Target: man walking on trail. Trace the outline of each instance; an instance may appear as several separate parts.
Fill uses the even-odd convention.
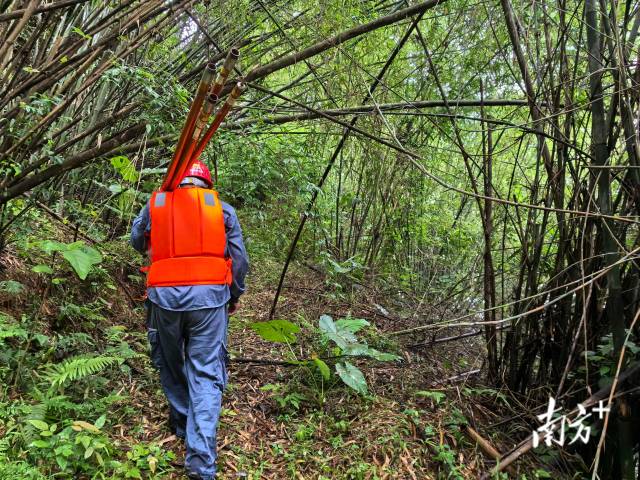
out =
[[[249,266],[240,226],[234,208],[219,200],[213,188],[210,171],[198,160],[187,172],[174,192],[156,192],[132,223],[131,244],[137,251],[150,253],[151,262],[147,277],[149,338],[153,363],[159,369],[162,386],[170,406],[170,422],[173,432],[186,442],[185,465],[189,478],[207,480],[215,478],[216,432],[221,406],[222,395],[227,379],[226,363],[227,359],[226,341],[228,317],[237,310],[239,298],[244,291],[244,280]]]

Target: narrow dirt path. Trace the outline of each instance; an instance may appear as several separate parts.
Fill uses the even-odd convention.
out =
[[[225,393],[218,435],[219,464],[219,479],[251,478],[278,479],[355,478],[435,479],[433,460],[434,452],[425,440],[432,435],[443,438],[450,434],[451,411],[431,400],[413,396],[413,391],[442,377],[437,364],[421,363],[409,369],[396,365],[375,365],[365,370],[370,389],[376,395],[366,398],[357,395],[340,384],[320,392],[309,379],[310,372],[306,369],[267,365],[257,365],[231,362],[229,384]],[[288,347],[263,341],[249,328],[252,321],[266,320],[271,292],[259,284],[253,286],[243,300],[239,314],[230,320],[229,347],[232,357],[263,359],[283,359],[290,351]],[[150,416],[149,436],[176,455],[177,470],[168,478],[184,478],[179,467],[184,457],[184,446],[168,431],[166,403],[160,392],[156,391]],[[318,317],[320,313],[343,308],[342,304],[329,302],[320,295],[284,296],[281,310],[284,316],[304,326]],[[461,461],[469,454],[469,461],[459,462],[460,478],[472,478],[479,462],[474,450],[467,453],[457,452]],[[303,346],[293,346],[294,352],[304,359]],[[308,290],[322,290],[322,283],[310,288],[308,277],[306,283]]]

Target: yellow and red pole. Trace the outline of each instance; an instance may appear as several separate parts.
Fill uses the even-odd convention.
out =
[[[218,95],[222,90],[239,57],[239,52],[238,48],[231,48],[214,82],[215,66],[211,61],[206,66],[177,144],[174,156],[169,166],[161,187],[161,191],[171,191],[178,187],[180,181],[191,166],[199,157],[245,88],[242,82],[237,83],[224,104],[216,113],[210,126],[203,135],[201,135],[218,101]]]
[[[224,119],[235,104],[238,98],[246,88],[242,82],[238,82],[231,92],[226,102],[225,103],[216,114],[209,128],[199,141],[197,147],[192,155],[191,160],[194,161],[199,157],[212,137],[216,132]]]
[[[181,164],[185,159],[184,154],[189,142],[192,140],[193,132],[197,118],[200,114],[203,102],[212,82],[215,71],[215,64],[209,62],[205,68],[204,72],[197,89],[196,95],[192,103],[186,120],[177,144],[175,153],[161,187],[161,191],[170,190],[169,187],[172,183],[177,171],[180,170]]]

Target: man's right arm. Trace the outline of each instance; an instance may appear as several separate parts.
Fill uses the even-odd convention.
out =
[[[147,238],[149,234],[151,226],[150,221],[149,206],[148,202],[134,220],[132,224],[130,243],[132,247],[141,253],[146,253],[148,245],[147,244]]]

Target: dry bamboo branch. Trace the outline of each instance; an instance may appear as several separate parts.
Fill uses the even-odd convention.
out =
[[[245,82],[251,82],[265,77],[277,71],[312,57],[327,50],[335,47],[349,40],[383,27],[397,23],[410,17],[424,12],[446,2],[446,0],[429,0],[380,18],[368,23],[360,25],[344,31],[334,36],[314,44],[299,52],[295,52],[268,64],[255,68],[245,75]],[[233,88],[232,85],[227,84],[223,90],[223,94],[228,92]]]
[[[21,12],[21,18],[13,28],[9,36],[2,46],[0,46],[0,71],[3,70],[11,58],[14,43],[30,18],[34,12],[39,2],[38,0],[30,0],[30,1],[26,9]]]
[[[63,0],[57,2],[37,7],[32,13],[35,14],[51,11],[87,2],[88,0]],[[15,10],[11,12],[0,14],[0,22],[11,20],[16,18],[20,18],[26,11],[29,7],[26,9]]]
[[[423,164],[418,162],[423,160],[421,156],[407,149],[403,146],[375,136],[359,128],[348,123],[319,111],[293,99],[277,93],[253,83],[252,82],[251,87],[280,98],[307,110],[318,114],[322,117],[353,131],[364,137],[374,141],[406,155],[409,161],[413,165],[426,176],[441,186],[445,188],[463,195],[488,200],[505,205],[535,210],[572,214],[578,217],[601,218],[606,218],[611,220],[634,224],[640,223],[635,217],[626,217],[611,215],[606,215],[596,212],[554,208],[545,206],[532,204],[494,197],[488,197],[453,186],[429,171]]]
[[[502,456],[494,446],[487,440],[483,437],[474,429],[470,426],[467,425],[465,428],[467,434],[480,448],[484,453],[492,459],[498,461]]]

